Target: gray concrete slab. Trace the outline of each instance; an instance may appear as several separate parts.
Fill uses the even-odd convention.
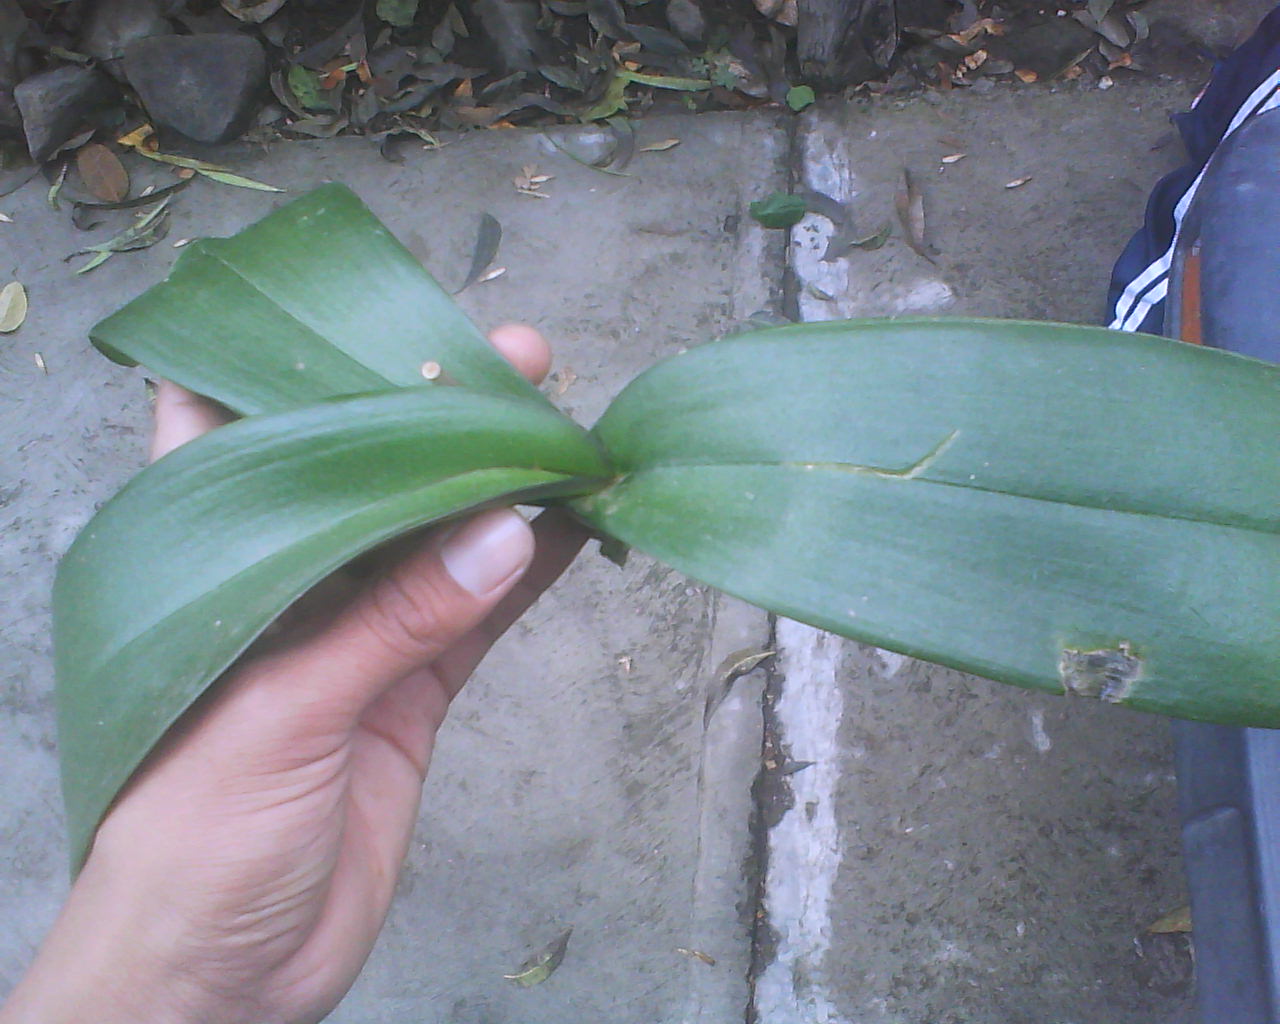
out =
[[[780,622],[778,722],[789,758],[817,763],[789,778],[789,806],[771,835],[766,903],[775,957],[756,986],[760,1024],[1154,1024],[1194,1020],[1185,947],[1168,963],[1144,960],[1136,941],[1146,924],[1186,902],[1178,852],[1174,781],[1165,721],[1118,709],[1033,695]],[[1180,82],[1126,78],[1111,90],[998,88],[992,92],[825,106],[807,119],[802,148],[806,184],[854,203],[869,230],[893,218],[896,237],[882,249],[823,264],[828,222],[812,216],[794,229],[791,252],[804,319],[939,312],[1098,322],[1111,263],[1141,218],[1145,193],[1179,152],[1165,140],[1168,112],[1184,107],[1193,93]],[[932,264],[907,248],[893,212],[905,165],[923,187],[928,241],[937,252]]]
[[[441,738],[419,830],[387,929],[357,987],[331,1018],[340,1022],[440,1021],[461,1024],[738,1020],[746,1010],[752,885],[748,875],[750,787],[758,763],[760,712],[749,681],[737,687],[703,733],[703,701],[723,654],[767,639],[765,618],[638,556],[622,571],[594,555],[585,558],[494,653],[459,701]],[[714,337],[776,298],[777,238],[732,220],[757,193],[784,186],[785,137],[772,116],[716,116],[642,123],[642,142],[679,136],[677,149],[637,156],[624,178],[577,165],[532,132],[487,132],[432,152],[408,148],[404,165],[388,164],[359,139],[219,153],[245,173],[297,190],[330,178],[349,182],[448,286],[462,281],[482,210],[502,221],[504,276],[469,290],[462,302],[485,327],[513,318],[539,323],[556,344],[560,371],[548,384],[566,410],[589,422],[626,380],[660,356]],[[15,223],[0,225],[0,276],[28,284],[30,320],[0,345],[0,643],[0,921],[0,991],[14,983],[56,910],[65,875],[53,736],[47,597],[55,561],[88,517],[140,464],[147,417],[141,379],[95,356],[84,337],[90,324],[160,277],[175,255],[171,243],[119,257],[80,279],[61,260],[85,238],[45,206],[44,186],[34,182],[0,202]],[[175,202],[172,238],[230,233],[282,200],[199,181]],[[575,931],[562,968],[542,987],[520,990],[500,977],[570,925]],[[552,175],[541,200],[517,195],[511,180],[529,163]],[[676,951],[706,952],[715,964]]]

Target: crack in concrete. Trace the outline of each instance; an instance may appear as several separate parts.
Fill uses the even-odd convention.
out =
[[[752,863],[747,866],[753,873],[747,876],[753,881],[751,947],[748,975],[748,1000],[744,1016],[745,1024],[760,1024],[757,1006],[756,982],[776,958],[777,937],[768,920],[766,905],[770,832],[792,801],[789,779],[777,769],[784,763],[781,756],[781,736],[776,708],[782,693],[783,677],[776,657],[765,664],[766,680],[762,701],[762,736],[759,771],[752,787],[753,809],[750,823]],[[781,262],[780,305],[782,314],[795,323],[800,320],[800,283],[793,260],[789,231],[785,236]],[[803,130],[801,117],[786,121],[787,140],[784,160],[787,190],[793,193],[803,181]],[[769,614],[769,649],[777,651],[777,615]]]

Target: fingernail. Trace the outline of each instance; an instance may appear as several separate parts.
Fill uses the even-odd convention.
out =
[[[441,559],[446,570],[459,586],[478,597],[486,595],[527,566],[533,555],[533,536],[528,523],[515,510],[501,509],[481,514],[463,525],[446,539],[441,549]]]

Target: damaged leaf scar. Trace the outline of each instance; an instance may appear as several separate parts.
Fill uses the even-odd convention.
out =
[[[1143,661],[1133,653],[1130,643],[1122,641],[1116,647],[1090,650],[1062,649],[1059,662],[1059,677],[1065,693],[1098,699],[1110,703],[1122,703],[1130,697],[1136,684],[1142,677]]]

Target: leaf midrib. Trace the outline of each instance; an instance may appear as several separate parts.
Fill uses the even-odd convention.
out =
[[[777,461],[741,460],[708,462],[672,460],[620,471],[606,488],[597,493],[601,496],[614,487],[624,485],[629,478],[669,469],[694,469],[749,468],[802,470],[823,469],[906,483],[920,483],[1013,498],[1020,500],[1158,520],[1188,522],[1263,535],[1280,535],[1280,523],[1268,524],[1262,521],[1232,522],[1183,514],[1158,512],[1033,494],[964,482],[943,480],[913,472],[921,463],[930,461],[931,455],[903,469],[894,469],[836,461],[781,460]]]
[[[376,370],[354,354],[350,348],[342,343],[341,339],[335,339],[322,332],[320,328],[297,314],[290,308],[282,304],[276,296],[256,283],[237,267],[206,243],[196,251],[200,254],[207,257],[230,272],[239,280],[294,322],[302,327],[313,337],[328,346],[340,352],[354,363],[386,383],[390,387],[403,387]],[[353,394],[367,389],[367,384],[363,382]]]

